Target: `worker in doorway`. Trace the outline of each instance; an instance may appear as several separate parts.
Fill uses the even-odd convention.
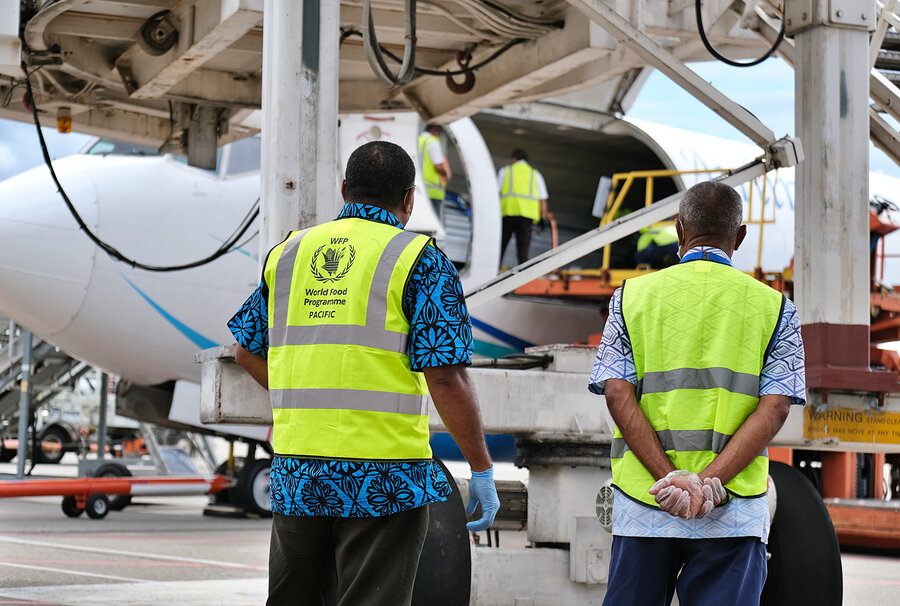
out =
[[[419,166],[423,176],[427,194],[432,204],[436,216],[443,225],[443,202],[446,192],[446,185],[451,175],[449,164],[442,147],[440,137],[443,132],[442,126],[435,124],[427,124],[424,131],[420,135],[418,139],[418,152]]]
[[[804,355],[796,307],[778,292],[732,267],[731,257],[747,233],[742,221],[742,199],[732,187],[711,180],[690,188],[682,198],[676,223],[681,263],[628,281],[614,293],[589,385],[591,392],[603,395],[616,427],[611,452],[614,491],[613,540],[605,605],[668,606],[676,590],[681,604],[704,606],[727,604],[758,604],[766,576],[766,544],[769,528],[767,444],[785,421],[791,404],[805,404]]]
[[[546,184],[540,172],[529,164],[527,151],[520,149],[516,149],[512,152],[510,164],[502,168],[498,173],[498,186],[500,194],[502,221],[501,260],[513,233],[516,237],[518,263],[521,264],[528,260],[533,225],[537,223],[542,231],[549,225],[549,215],[547,203],[548,195]]]
[[[472,351],[470,322],[456,269],[428,237],[402,230],[414,208],[415,164],[399,146],[379,140],[362,145],[349,158],[341,191],[346,203],[337,219],[290,235],[268,253],[260,286],[228,324],[237,342],[236,359],[269,393],[273,411],[272,458],[270,482],[273,520],[269,560],[269,605],[365,604],[390,606],[410,604],[416,572],[428,525],[428,504],[447,500],[452,488],[433,458],[429,444],[428,393],[471,468],[469,515],[481,504],[481,518],[466,525],[473,532],[491,527],[499,505],[473,385],[466,371]]]
[[[635,261],[638,268],[644,267],[654,269],[662,269],[678,263],[678,238],[675,223],[671,221],[657,223],[641,230],[636,246]]]

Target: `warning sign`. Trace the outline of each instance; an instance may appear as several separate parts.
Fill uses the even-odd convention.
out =
[[[834,438],[845,441],[886,444],[900,444],[900,414],[895,413],[868,411],[853,409],[831,409],[819,411],[808,405],[805,409],[804,428],[804,437],[811,439]]]

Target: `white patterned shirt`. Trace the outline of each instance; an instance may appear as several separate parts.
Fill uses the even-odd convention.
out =
[[[684,520],[635,501],[616,489],[614,499],[612,524],[614,535],[636,537],[673,538],[719,538],[745,536],[759,537],[762,542],[767,542],[770,524],[767,498],[734,498],[726,505],[717,507],[704,518],[697,520]],[[760,373],[760,395],[775,394],[788,396],[794,405],[805,405],[805,383],[804,354],[798,314],[793,303],[787,299],[775,341]],[[626,330],[621,307],[621,287],[610,300],[608,317],[590,379],[589,390],[603,396],[605,381],[611,378],[625,380],[637,385],[637,374],[630,340]],[[708,260],[731,265],[731,260],[722,250],[712,247],[696,247],[687,252],[682,262],[693,260],[707,253]]]

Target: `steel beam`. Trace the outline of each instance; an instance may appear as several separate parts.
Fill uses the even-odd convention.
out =
[[[765,150],[776,140],[773,132],[745,109],[730,99],[687,67],[670,52],[659,45],[645,33],[635,28],[620,14],[600,0],[570,0],[570,3],[608,31],[620,42],[628,46],[648,64],[658,69]]]
[[[900,134],[876,111],[870,107],[869,112],[870,137],[872,142],[900,167]]]
[[[192,10],[185,11],[180,23],[179,41],[175,49],[159,56],[151,56],[141,51],[126,51],[116,64],[131,95],[136,98],[156,98],[163,95],[212,58],[245,35],[249,31],[262,22],[262,0],[200,0]]]
[[[803,324],[815,323],[865,326],[867,336],[869,323],[868,144],[868,84],[868,33],[864,29],[818,25],[796,34],[794,38],[796,58],[795,95],[796,130],[807,151],[807,161],[799,165],[796,173],[795,264],[795,298]]]
[[[443,78],[435,77],[416,79],[401,90],[409,104],[417,110],[426,121],[444,123],[468,116],[484,108],[502,104],[515,98],[521,93],[603,57],[616,48],[616,41],[595,25],[586,21],[573,11],[565,21],[564,28],[547,34],[534,41],[525,43],[478,70],[474,86],[469,92],[459,95],[452,94],[448,89]],[[459,69],[455,62],[444,66],[448,69]],[[477,62],[481,56],[475,56],[472,61]]]
[[[30,415],[30,408],[32,365],[32,349],[33,339],[31,331],[26,330],[23,334],[23,351],[21,365],[21,382],[19,406],[17,459],[17,479],[24,479],[24,471],[28,445],[27,432]],[[32,462],[36,454],[32,453]]]
[[[335,218],[341,205],[338,189],[337,135],[339,30],[339,3],[328,0],[265,0],[263,71],[263,145],[261,175],[261,196],[260,259],[264,259],[269,249],[285,238],[289,231],[306,227]]]

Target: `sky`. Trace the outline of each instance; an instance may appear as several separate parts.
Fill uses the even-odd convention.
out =
[[[736,68],[717,62],[696,63],[690,66],[701,76],[756,116],[778,136],[794,133],[794,88],[792,68],[781,59],[772,58],[753,68]],[[745,142],[750,142],[745,136],[658,71],[654,71],[640,92],[628,115],[637,118],[670,126]],[[0,119],[0,180],[21,172],[42,162],[34,125]],[[77,152],[90,138],[76,133],[61,135],[53,129],[44,128],[45,135],[52,158],[58,158]],[[870,146],[870,171],[900,177],[900,167],[873,146]]]
[[[794,133],[794,69],[779,58],[772,58],[755,67],[737,68],[715,61],[691,64],[691,68],[700,76],[754,115],[773,131],[777,137]],[[661,73],[654,71],[638,95],[636,102],[628,112],[629,116],[674,127],[749,143],[749,139]],[[870,144],[870,171],[900,178],[900,168],[880,150]]]

